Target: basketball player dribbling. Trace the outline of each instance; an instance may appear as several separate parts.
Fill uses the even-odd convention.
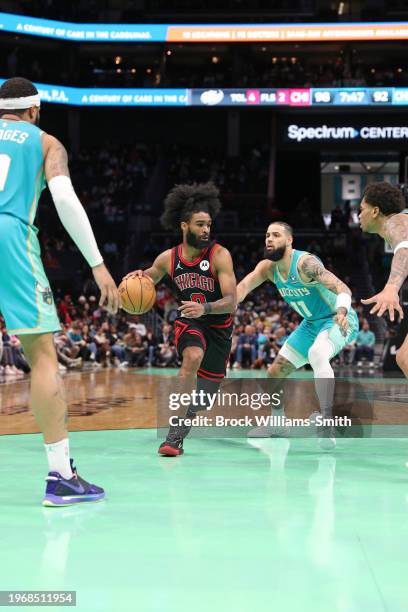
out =
[[[315,255],[292,248],[293,230],[289,225],[283,222],[274,222],[267,227],[265,242],[265,257],[237,286],[237,302],[243,301],[248,294],[265,281],[270,281],[274,283],[283,299],[302,316],[303,321],[291,334],[268,369],[268,375],[272,378],[286,378],[289,374],[307,363],[311,364],[314,374],[316,391],[323,416],[331,417],[334,389],[334,373],[329,361],[357,336],[358,328],[358,318],[351,306],[351,291],[344,282],[324,267],[323,263]],[[330,428],[322,432],[321,445],[326,451],[335,446],[336,441]],[[274,434],[273,428],[259,427],[249,431],[249,437],[268,437]]]
[[[61,330],[51,290],[41,261],[37,230],[34,223],[39,197],[47,182],[61,221],[92,269],[94,278],[101,292],[100,304],[113,314],[117,311],[119,302],[117,288],[101,257],[87,216],[73,189],[69,174],[66,150],[58,140],[39,129],[40,98],[36,87],[26,79],[17,77],[5,81],[0,89],[0,307],[9,333],[19,337],[31,369],[30,404],[44,439],[49,471],[43,504],[47,506],[63,506],[101,500],[106,495],[102,488],[89,483],[79,476],[70,458],[67,425],[67,405],[53,340],[53,332]]]
[[[380,235],[392,248],[394,254],[392,260],[390,274],[386,284],[382,291],[370,298],[361,301],[366,305],[374,304],[371,309],[370,314],[376,314],[380,316],[388,312],[390,320],[394,322],[394,311],[398,312],[401,319],[405,316],[399,301],[399,291],[408,275],[408,214],[401,214],[406,206],[404,198],[401,192],[397,187],[385,182],[375,182],[366,187],[360,206],[360,212],[359,217],[361,228],[364,232]],[[396,362],[406,377],[408,377],[408,335],[396,353]]]
[[[173,232],[182,231],[182,243],[161,253],[150,268],[133,272],[129,274],[147,275],[156,285],[166,274],[170,277],[179,301],[179,316],[175,322],[175,341],[182,364],[178,376],[186,382],[185,388],[191,390],[196,384],[198,393],[202,388],[209,393],[215,393],[225,375],[227,362],[230,353],[233,322],[232,315],[236,307],[236,283],[231,256],[227,249],[210,240],[211,223],[221,209],[217,188],[211,183],[188,185],[178,185],[171,190],[165,200],[165,209],[161,219],[162,227]],[[178,424],[170,427],[166,440],[161,445],[158,452],[165,456],[177,456],[183,453],[183,441],[191,429],[183,420],[194,418],[196,411],[206,407],[190,405],[185,416]]]

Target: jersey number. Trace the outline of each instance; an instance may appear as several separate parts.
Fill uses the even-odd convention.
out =
[[[307,317],[312,317],[312,313],[310,311],[307,307],[304,301],[293,301],[295,302],[291,302],[291,306],[304,318]]]
[[[11,162],[11,158],[9,155],[5,154],[0,154],[0,192],[4,191],[9,171]]]
[[[195,301],[202,304],[206,302],[206,300],[204,294],[200,293],[192,293],[190,297],[191,301]]]

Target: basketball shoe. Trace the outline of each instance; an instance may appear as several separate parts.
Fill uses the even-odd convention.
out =
[[[79,476],[76,469],[73,464],[73,459],[70,459],[73,476],[71,479],[65,479],[57,472],[49,472],[45,482],[47,482],[45,496],[42,502],[44,506],[49,506],[53,507],[60,506],[67,506],[79,503],[88,502],[95,502],[100,501],[105,497],[105,493],[104,489],[95,485],[89,483]]]
[[[335,431],[333,427],[329,426],[318,426],[316,421],[318,416],[322,416],[320,411],[314,411],[309,417],[310,422],[311,426],[315,428],[315,434],[317,435],[320,448],[325,451],[331,451],[336,448],[336,444]]]
[[[158,450],[158,454],[165,456],[178,456],[184,454],[183,445],[183,439],[177,438],[167,437],[165,441],[161,444]]]

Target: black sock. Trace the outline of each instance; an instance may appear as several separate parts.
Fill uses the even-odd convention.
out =
[[[192,420],[197,414],[200,411],[206,410],[208,404],[208,400],[198,405],[191,403],[188,407],[186,414],[182,417],[178,417],[177,424],[171,425],[167,436],[167,440],[172,441],[178,441],[183,440],[189,433],[191,429],[191,425],[186,425],[185,422],[186,419]],[[206,393],[212,394],[217,393],[221,382],[210,381],[206,379],[198,378],[196,390],[198,394],[202,390]]]

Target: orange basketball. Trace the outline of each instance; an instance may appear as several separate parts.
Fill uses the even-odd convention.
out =
[[[149,311],[153,306],[156,300],[156,292],[155,287],[151,279],[146,276],[141,277],[134,275],[122,281],[118,288],[121,304],[121,308],[130,314],[143,314]]]

